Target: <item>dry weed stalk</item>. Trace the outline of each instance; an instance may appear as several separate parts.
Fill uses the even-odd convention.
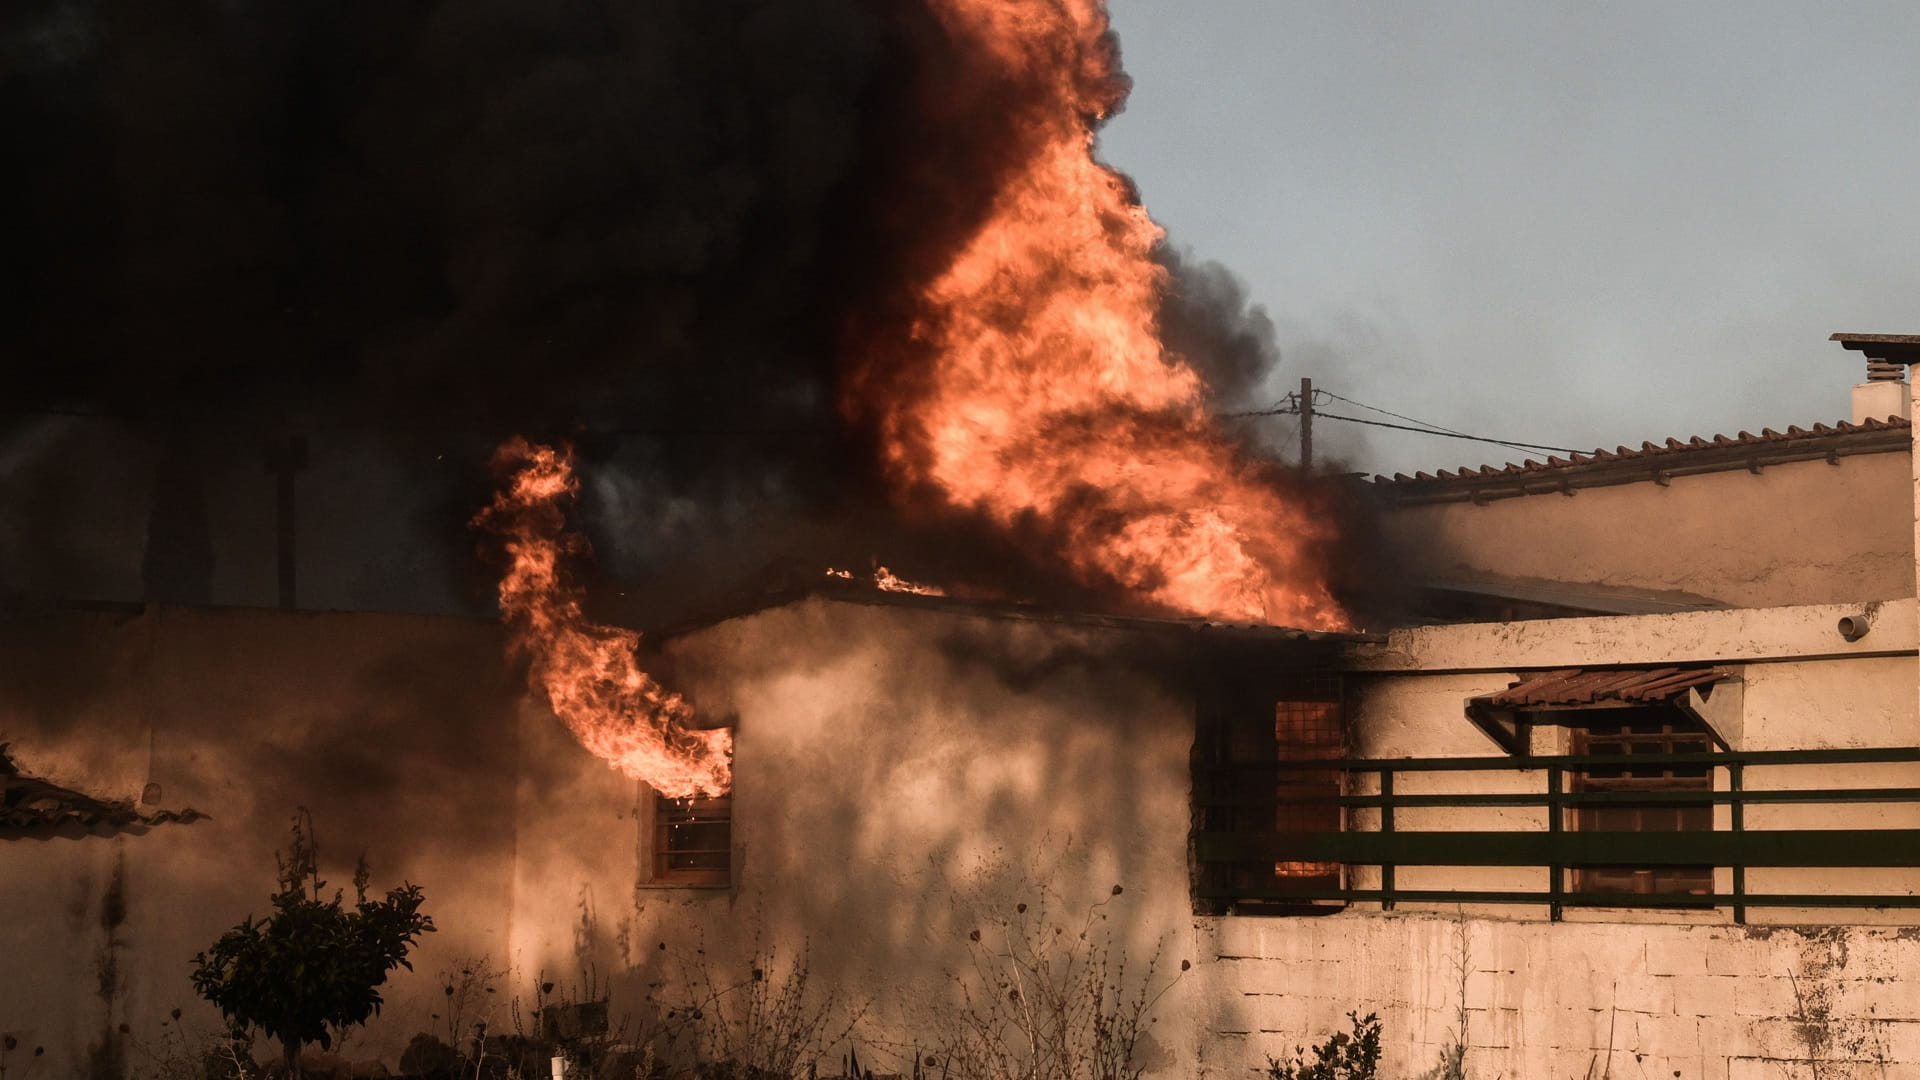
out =
[[[695,1072],[711,1080],[748,1077],[754,1080],[802,1080],[816,1075],[815,1061],[830,1048],[847,1041],[866,1012],[863,1006],[843,1016],[833,991],[817,996],[809,992],[810,966],[807,948],[781,972],[774,949],[760,949],[757,944],[746,976],[730,983],[717,980],[703,948],[695,949],[695,960],[685,980],[692,997],[667,1008],[659,1035],[668,1050],[683,1042],[693,1055]],[[655,1040],[646,1043],[650,1055]]]
[[[1159,958],[1157,951],[1136,983],[1129,978],[1124,951],[1112,943],[1105,908],[1124,890],[1116,884],[1108,897],[1090,905],[1074,931],[1048,917],[1050,895],[1043,889],[1036,908],[1022,902],[969,934],[971,970],[955,977],[961,1008],[947,1017],[942,1048],[936,1057],[945,1072],[972,1080],[1136,1080],[1144,1070],[1140,1042],[1153,1022],[1153,1008],[1179,976],[1155,989]]]

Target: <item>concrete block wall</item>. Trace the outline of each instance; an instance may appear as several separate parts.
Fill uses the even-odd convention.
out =
[[[1209,1076],[1244,1076],[1348,1026],[1347,1012],[1378,1013],[1383,1025],[1382,1076],[1419,1076],[1433,1068],[1450,1045],[1464,1038],[1467,1076],[1543,1079],[1595,1076],[1739,1080],[1803,1077],[1920,1077],[1920,927],[1858,926],[1783,927],[1693,923],[1536,921],[1419,914],[1349,913],[1319,918],[1224,917],[1197,922],[1200,992],[1208,1002],[1199,1066]]]

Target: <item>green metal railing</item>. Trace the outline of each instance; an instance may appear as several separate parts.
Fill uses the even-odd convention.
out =
[[[1920,828],[1748,830],[1745,807],[1759,805],[1920,804],[1920,786],[1748,790],[1747,770],[1780,766],[1853,765],[1920,762],[1920,746],[1826,750],[1571,756],[1309,760],[1196,767],[1196,804],[1205,822],[1217,808],[1240,812],[1312,805],[1378,809],[1378,828],[1367,831],[1288,832],[1202,828],[1193,835],[1194,854],[1202,870],[1195,892],[1200,899],[1225,902],[1265,901],[1425,902],[1545,905],[1555,921],[1567,907],[1680,906],[1731,908],[1735,922],[1746,922],[1747,907],[1920,908],[1920,894],[1754,893],[1746,889],[1748,868],[1920,868]],[[1574,891],[1566,887],[1567,870],[1576,868],[1730,867],[1730,893],[1661,893]],[[1672,807],[1727,804],[1726,829],[1658,832],[1583,831],[1565,828],[1566,811],[1587,806]],[[1396,867],[1544,867],[1550,884],[1544,891],[1397,888]],[[1717,791],[1572,791],[1567,781],[1592,770],[1662,767],[1726,770],[1728,782]],[[1396,828],[1396,810],[1438,808],[1545,808],[1545,828],[1415,832]],[[1231,885],[1232,871],[1284,862],[1378,866],[1380,888],[1319,888],[1279,882]],[[1539,792],[1407,794],[1396,791],[1395,777],[1448,772],[1537,773]],[[1345,774],[1349,792],[1355,776],[1377,775],[1377,793],[1333,795],[1277,794],[1279,776],[1288,773]]]

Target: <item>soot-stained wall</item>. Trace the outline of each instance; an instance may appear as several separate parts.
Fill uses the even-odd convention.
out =
[[[190,989],[191,957],[248,914],[266,915],[275,879],[274,852],[285,847],[297,806],[310,810],[326,881],[351,893],[354,862],[364,852],[378,892],[407,879],[425,886],[428,910],[440,928],[415,952],[415,974],[397,973],[378,1033],[428,1030],[436,975],[466,956],[502,955],[507,940],[514,833],[517,714],[523,699],[504,666],[500,631],[478,620],[152,607],[143,613],[68,613],[0,622],[0,733],[22,771],[100,798],[137,800],[156,783],[159,808],[193,807],[210,817],[135,833],[0,839],[0,953],[8,984],[0,995],[0,1028],[18,1040],[17,1058],[47,1077],[117,1075],[164,1051],[171,1009],[182,1009],[181,1029],[198,1034],[216,1031],[217,1017]]]
[[[730,889],[659,888],[648,884],[646,808],[586,831],[558,817],[523,814],[513,949],[516,962],[564,971],[578,957],[597,957],[618,1009],[710,975],[726,984],[747,979],[754,966],[786,973],[803,955],[814,991],[834,993],[844,1019],[859,1013],[858,1053],[878,1071],[909,1071],[911,1052],[950,1034],[962,983],[981,993],[973,961],[1011,936],[1086,955],[1103,940],[1128,957],[1128,984],[1138,986],[1157,955],[1156,987],[1176,975],[1192,933],[1186,853],[1193,704],[1184,676],[1187,641],[1155,632],[815,598],[714,625],[664,644],[672,678],[708,720],[735,726],[734,883]],[[584,762],[521,788],[523,797],[559,789],[586,805],[612,806],[633,793],[597,763]],[[1191,1061],[1193,1025],[1161,1022],[1143,1048],[1148,1062]],[[536,747],[566,735],[536,724],[522,733],[530,760],[561,761]],[[1163,1015],[1185,1008],[1180,987],[1162,1001]],[[1092,917],[1088,943],[1076,937]]]
[[[263,914],[296,806],[310,809],[329,881],[349,888],[354,857],[365,851],[378,889],[413,880],[439,928],[389,984],[384,1013],[347,1047],[348,1059],[383,1058],[390,1067],[414,1032],[448,1033],[449,985],[463,997],[464,1023],[526,1024],[543,982],[555,997],[607,997],[615,1026],[642,1033],[707,979],[730,986],[758,966],[776,980],[804,961],[816,999],[835,998],[830,1035],[855,1018],[861,1057],[883,1071],[942,1036],[957,999],[985,948],[1019,936],[1085,955],[1104,940],[1126,953],[1131,986],[1157,955],[1156,986],[1173,981],[1195,938],[1185,869],[1193,714],[1188,636],[1130,624],[1081,623],[813,598],[713,625],[664,642],[662,669],[710,722],[735,726],[734,881],[727,887],[660,886],[651,881],[652,805],[648,791],[590,756],[523,690],[497,627],[481,620],[195,608],[47,615],[0,624],[0,731],[23,770],[101,797],[134,799],[157,783],[163,808],[195,807],[210,818],[135,834],[0,841],[0,947],[15,980],[0,1000],[0,1030],[45,1050],[41,1076],[113,1073],[161,1045],[172,1008],[189,1034],[216,1031],[217,1017],[189,988],[190,957],[248,913]],[[1146,1060],[1163,1066],[1194,1058],[1186,979],[1162,1000]]]

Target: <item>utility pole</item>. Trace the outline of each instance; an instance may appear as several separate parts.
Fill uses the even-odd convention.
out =
[[[1302,471],[1311,472],[1313,465],[1312,423],[1313,419],[1313,395],[1311,378],[1302,377],[1299,398],[1300,432],[1300,454]]]

